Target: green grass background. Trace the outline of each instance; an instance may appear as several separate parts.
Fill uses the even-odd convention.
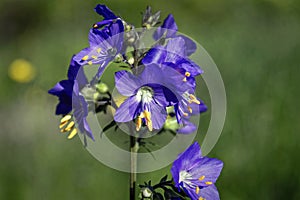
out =
[[[64,78],[71,55],[77,52],[87,45],[87,35],[90,25],[102,18],[92,11],[97,3],[107,4],[113,11],[138,27],[141,17],[140,13],[147,5],[151,5],[153,9],[162,11],[162,17],[166,17],[169,12],[173,14],[181,32],[191,36],[206,48],[216,63],[223,77],[228,99],[228,110],[225,127],[219,141],[209,156],[223,159],[225,166],[217,184],[222,199],[228,200],[260,199],[265,200],[300,199],[300,150],[299,95],[300,51],[300,2],[296,0],[168,0],[137,0],[85,1],[53,0],[49,1],[27,0],[1,0],[0,5],[0,119],[1,123],[0,136],[0,199],[6,200],[49,199],[128,199],[128,174],[119,172],[109,168],[98,162],[84,149],[78,137],[70,141],[60,134],[57,126],[59,118],[53,115],[57,99],[48,95],[47,90],[60,80]],[[37,76],[33,82],[25,84],[16,83],[8,77],[7,72],[10,63],[17,58],[24,58],[31,62],[37,70]],[[158,171],[137,176],[140,182],[151,179],[155,182],[169,171],[170,166]],[[209,122],[209,112],[202,117],[204,126]]]

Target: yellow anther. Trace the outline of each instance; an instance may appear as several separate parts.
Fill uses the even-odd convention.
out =
[[[186,118],[188,115],[188,113],[183,113],[183,114]]]
[[[99,25],[95,24],[94,23],[93,28],[98,28],[98,26]]]
[[[94,59],[97,59],[98,57],[94,55],[90,56]]]
[[[185,76],[188,77],[190,77],[191,74],[189,72],[185,72]]]
[[[187,81],[187,78],[185,76],[182,81],[185,82]]]
[[[100,53],[102,49],[100,48],[98,48],[97,51],[97,53]]]
[[[189,105],[187,108],[190,113],[194,112],[193,111],[191,107]]]
[[[88,65],[92,65],[93,64],[92,61],[88,61]]]
[[[150,112],[145,110],[143,113],[146,121],[146,125],[147,125],[149,131],[152,131],[153,129],[151,117],[151,113]]]
[[[196,194],[199,194],[200,190],[200,189],[197,185],[196,190]]]
[[[136,131],[139,131],[141,127],[142,123],[142,118],[139,116],[138,115],[136,122]]]
[[[206,185],[212,185],[213,183],[209,181],[205,182]]]
[[[68,132],[69,131],[73,128],[75,124],[74,121],[71,121],[67,126],[64,130],[63,128],[64,132]]]
[[[70,120],[72,116],[70,115],[65,115],[60,121],[61,123],[66,122]]]
[[[200,102],[193,94],[189,94],[190,101],[189,102],[198,104],[199,106]]]
[[[68,137],[66,138],[71,139],[77,134],[77,130],[75,127],[68,136]]]
[[[87,55],[86,55],[81,59],[85,61],[90,57]]]
[[[59,128],[62,129],[68,122],[69,121],[65,121],[61,123],[60,122]]]
[[[204,180],[205,176],[204,175],[198,178],[200,179],[197,180],[201,181]]]
[[[201,197],[200,196],[198,200],[205,200],[205,198]]]

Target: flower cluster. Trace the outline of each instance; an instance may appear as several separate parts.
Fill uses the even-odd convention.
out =
[[[104,20],[94,23],[90,28],[88,38],[89,46],[72,56],[66,79],[59,82],[47,92],[58,97],[59,102],[56,108],[56,115],[62,115],[60,126],[61,132],[70,132],[68,139],[72,138],[79,132],[83,134],[86,142],[86,136],[95,141],[95,138],[87,119],[89,112],[106,112],[107,106],[113,106],[115,111],[113,115],[113,124],[134,122],[136,135],[140,132],[157,130],[161,132],[168,130],[181,134],[190,134],[198,129],[191,121],[189,117],[205,112],[207,108],[203,101],[196,96],[196,77],[204,72],[190,57],[197,49],[196,44],[189,38],[178,33],[178,28],[172,15],[167,16],[160,27],[155,27],[159,24],[160,12],[152,13],[149,6],[144,14],[142,21],[142,29],[137,29],[115,14],[105,5],[96,5],[95,10]],[[220,160],[202,157],[198,143],[195,143],[177,158],[171,170],[175,183],[175,187],[186,194],[192,199],[202,200],[207,199],[219,199],[218,193],[214,185],[223,165]],[[119,67],[114,76],[115,87],[124,100],[120,104],[116,104],[106,84],[101,79],[105,70],[111,63],[115,63]],[[151,30],[153,43],[148,48],[143,40],[144,35]],[[89,81],[84,69],[90,67],[97,67],[96,72]],[[151,196],[151,192],[146,185],[143,191],[144,196]],[[165,180],[161,183],[171,184]],[[167,195],[172,194],[169,189]]]
[[[178,126],[175,131],[179,133],[190,133],[196,130],[196,126],[189,121],[189,116],[199,114],[207,109],[204,103],[198,98],[195,95],[196,84],[195,77],[203,72],[200,67],[188,57],[196,51],[196,44],[190,39],[184,36],[177,34],[177,26],[172,15],[170,15],[166,18],[161,26],[157,28],[153,35],[154,42],[151,48],[143,48],[143,41],[141,40],[143,32],[138,32],[134,27],[115,15],[111,10],[104,5],[97,5],[95,11],[103,17],[103,20],[94,24],[89,32],[89,47],[83,49],[72,57],[68,73],[68,79],[59,82],[48,92],[59,97],[59,104],[57,105],[56,114],[65,116],[71,113],[78,126],[79,131],[93,139],[94,138],[86,118],[89,111],[89,105],[85,99],[82,90],[85,86],[94,87],[98,84],[105,69],[112,62],[127,64],[127,69],[116,72],[115,77],[115,85],[120,94],[128,98],[117,109],[113,119],[117,122],[127,122],[134,121],[136,125],[136,130],[139,131],[143,126],[147,127],[149,131],[163,129],[172,115],[176,116]],[[159,17],[159,12],[152,14],[148,6],[143,19],[143,30],[146,31],[157,24]],[[85,77],[83,67],[86,65],[97,65],[98,69],[92,80],[88,82]],[[64,119],[60,126],[63,132],[71,130],[73,123],[68,125]],[[135,50],[129,55],[127,50],[132,47]],[[95,104],[100,103],[95,100]]]

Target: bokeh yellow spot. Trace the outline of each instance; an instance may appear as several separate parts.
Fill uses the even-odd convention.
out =
[[[9,67],[8,72],[9,77],[15,81],[18,82],[22,83],[26,83],[31,81],[35,78],[36,72],[34,68],[31,63],[23,59],[17,59],[13,61]]]

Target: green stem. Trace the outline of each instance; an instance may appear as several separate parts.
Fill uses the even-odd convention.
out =
[[[131,163],[130,180],[130,200],[135,200],[136,194],[135,195],[136,189],[136,181],[137,163],[137,155],[139,148],[139,144],[136,137],[132,136],[130,136],[130,155]]]

